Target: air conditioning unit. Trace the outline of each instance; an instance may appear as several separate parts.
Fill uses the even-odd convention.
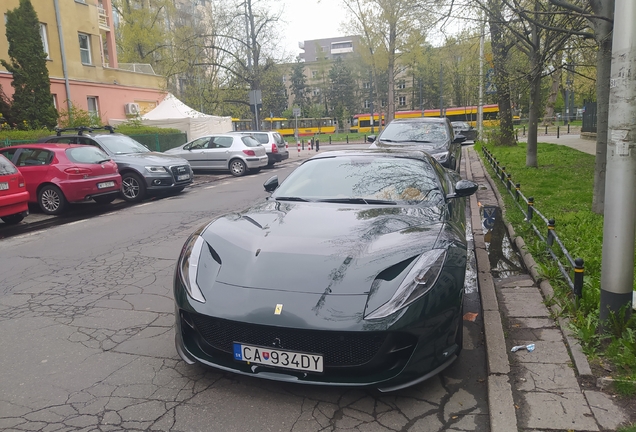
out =
[[[137,115],[140,113],[140,109],[139,104],[135,103],[126,103],[125,106],[125,114],[128,115]]]

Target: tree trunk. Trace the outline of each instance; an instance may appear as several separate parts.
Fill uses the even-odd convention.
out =
[[[545,114],[543,123],[545,127],[546,126],[552,124],[555,116],[554,106],[558,95],[559,89],[561,85],[562,69],[560,63],[555,67],[557,68],[551,76],[552,82],[549,95],[546,104]],[[562,60],[560,57],[559,60]]]
[[[496,2],[490,1],[489,25],[491,34],[491,42],[493,54],[493,58],[495,81],[499,108],[500,130],[500,137],[496,144],[509,146],[516,145],[516,141],[513,124],[510,98],[509,75],[506,68],[507,49],[503,40],[501,32],[500,19],[500,5]]]
[[[596,41],[598,42],[596,91],[597,97],[597,127],[596,150],[592,211],[598,214],[603,214],[604,210],[605,192],[606,158],[607,151],[609,104],[612,46],[612,34],[613,24],[604,20],[593,20]],[[615,5],[615,0],[600,0],[596,2],[591,2],[595,15],[612,19]]]
[[[539,71],[533,70],[530,80],[530,93],[529,118],[526,161],[526,167],[538,167],[537,150],[538,120],[539,109],[541,102],[541,76]]]

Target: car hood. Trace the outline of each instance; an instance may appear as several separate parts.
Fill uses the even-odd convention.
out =
[[[164,166],[179,165],[187,165],[188,163],[184,158],[179,157],[157,152],[148,152],[144,153],[135,153],[114,155],[113,158],[115,162],[132,164],[148,164]]]
[[[440,207],[404,207],[344,206],[340,204],[278,202],[271,199],[242,213],[223,216],[211,223],[201,235],[210,246],[210,253],[220,265],[214,269],[213,274],[198,282],[205,292],[214,292],[214,283],[241,287],[304,293],[344,295],[359,295],[368,293],[375,278],[381,271],[415,257],[433,248],[443,226],[444,209]]]

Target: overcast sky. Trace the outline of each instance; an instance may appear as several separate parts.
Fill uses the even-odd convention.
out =
[[[283,9],[282,19],[287,23],[281,25],[283,33],[281,42],[287,51],[295,56],[301,52],[298,46],[298,42],[307,40],[322,39],[347,35],[339,30],[341,22],[344,16],[340,0],[281,0],[281,5]]]

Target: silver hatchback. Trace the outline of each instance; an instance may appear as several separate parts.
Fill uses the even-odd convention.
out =
[[[209,135],[198,138],[183,145],[166,151],[165,153],[181,157],[189,161],[192,169],[229,170],[232,175],[241,176],[250,171],[257,171],[268,165],[268,157],[265,149],[257,140],[250,136],[242,136],[230,134],[219,134],[217,135]]]

